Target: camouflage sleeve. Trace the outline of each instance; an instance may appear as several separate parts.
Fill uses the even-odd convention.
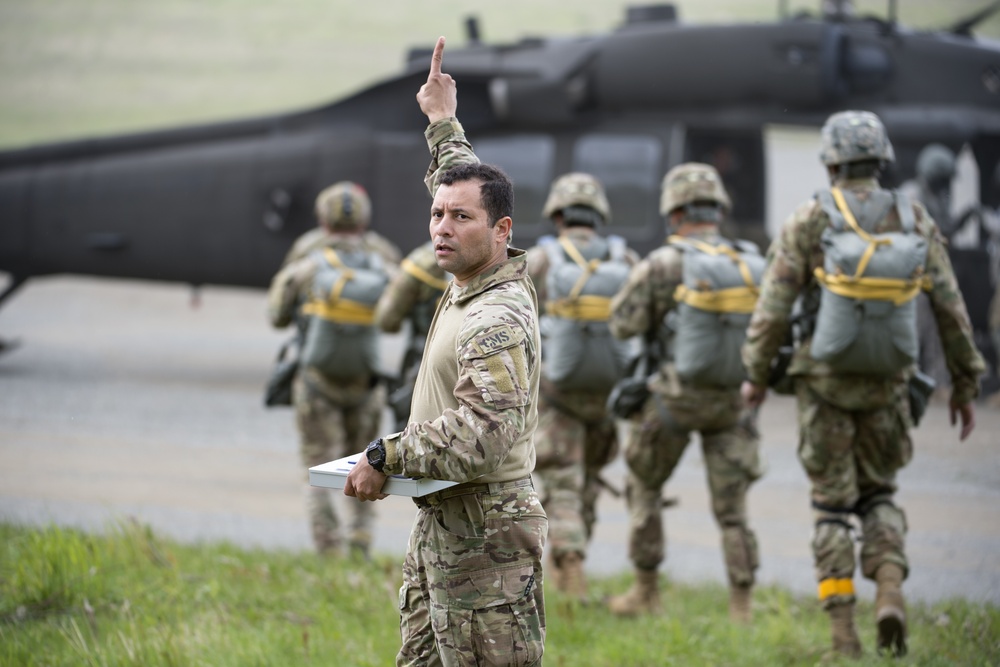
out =
[[[742,358],[750,381],[761,386],[767,385],[771,364],[785,338],[790,322],[790,314],[796,298],[811,278],[813,249],[812,227],[817,227],[814,220],[819,208],[812,199],[798,208],[785,223],[767,252],[767,265],[762,279],[760,295],[748,326],[746,339],[742,349]]]
[[[284,328],[292,322],[297,312],[302,299],[304,288],[311,280],[315,270],[314,262],[307,257],[294,262],[280,270],[272,280],[268,294],[268,313],[271,324],[277,328]]]
[[[436,193],[440,176],[449,169],[460,164],[469,163],[478,163],[479,161],[465,135],[464,130],[457,118],[452,117],[434,122],[425,129],[425,136],[431,156],[431,160],[425,179],[425,183],[432,197]]]
[[[546,275],[549,263],[548,256],[543,247],[539,246],[534,246],[527,251],[527,256],[528,274],[532,281],[535,287],[540,309],[544,310],[545,302],[547,298],[546,283]]]
[[[676,307],[674,292],[682,280],[682,264],[680,252],[672,247],[655,250],[647,259],[641,261],[632,269],[626,282],[612,300],[609,327],[615,337],[623,340],[638,335],[644,336],[659,325],[668,312]]]
[[[375,323],[382,331],[393,333],[400,331],[403,322],[409,315],[418,299],[422,283],[405,271],[397,271],[377,302],[375,313]]]
[[[929,296],[947,365],[952,381],[952,402],[960,405],[974,400],[979,394],[979,378],[985,371],[985,363],[974,342],[971,323],[941,234],[937,226],[918,202],[914,204],[918,227],[923,235],[929,238],[926,272],[932,282]]]
[[[458,340],[459,376],[453,392],[459,408],[447,410],[435,421],[409,424],[403,432],[386,438],[387,459],[386,470],[393,473],[468,482],[496,470],[506,458],[523,433],[531,401],[531,372],[538,359],[534,334],[537,322],[531,297],[522,289],[494,289],[470,310]]]

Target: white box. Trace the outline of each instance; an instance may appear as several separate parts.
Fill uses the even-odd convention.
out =
[[[335,489],[340,489],[344,488],[347,476],[353,468],[354,464],[365,454],[360,453],[309,468],[309,483],[313,486]],[[394,495],[416,497],[423,496],[453,486],[458,483],[452,481],[436,480],[425,478],[412,478],[399,475],[389,475],[382,489],[383,493]]]

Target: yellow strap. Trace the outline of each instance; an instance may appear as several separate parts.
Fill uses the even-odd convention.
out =
[[[676,289],[674,293],[675,300],[705,311],[714,312],[741,313],[753,313],[759,294],[757,288],[743,287],[727,288],[722,290],[702,291],[690,289],[681,283]]]
[[[721,244],[717,246],[697,240],[677,235],[672,235],[668,237],[668,242],[673,243],[686,243],[698,249],[707,254],[714,255],[725,254],[737,264],[741,275],[748,288],[756,291],[758,288],[754,283],[751,270],[737,250],[725,244]]]
[[[448,281],[437,278],[421,267],[409,259],[402,259],[401,268],[408,274],[430,287],[444,292],[448,286]]]
[[[335,250],[329,247],[324,247],[323,252],[324,256],[329,263],[333,266],[338,267],[342,267],[344,266],[342,261],[339,257]]]
[[[581,268],[586,269],[589,265],[588,263],[572,242],[566,236],[561,236],[557,239],[560,245],[576,264],[578,264]]]
[[[891,245],[891,239],[887,238],[877,238],[870,235],[861,228],[845,200],[842,191],[836,187],[832,187],[831,192],[838,209],[844,217],[850,227],[864,240],[870,244],[860,259],[854,278],[861,278],[863,275],[871,258],[879,245]]]
[[[821,266],[813,270],[817,280],[833,293],[851,299],[891,301],[897,306],[908,302],[916,297],[922,289],[929,292],[932,287],[932,282],[929,276],[924,276],[911,280],[887,278],[863,277],[854,277],[843,275],[828,275]]]
[[[551,315],[567,319],[605,322],[609,320],[611,299],[607,297],[586,295],[577,297],[550,301],[546,303],[546,312]]]
[[[303,312],[308,315],[317,316],[324,319],[339,323],[349,324],[370,325],[374,324],[375,308],[352,300],[341,299],[331,303],[319,300],[313,300],[303,306]]]
[[[574,300],[578,299],[586,283],[600,265],[600,260],[595,259],[588,262],[568,238],[564,236],[560,236],[558,241],[561,246],[574,262],[583,269],[580,276],[571,290],[567,298],[570,300]]]
[[[838,579],[830,578],[819,582],[818,589],[818,594],[819,600],[823,601],[831,597],[840,595],[844,596],[855,595],[855,590],[853,584],[853,580],[848,578]]]

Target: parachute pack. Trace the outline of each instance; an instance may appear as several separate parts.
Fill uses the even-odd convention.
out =
[[[811,348],[811,357],[827,363],[837,371],[872,376],[892,376],[912,364],[918,356],[915,298],[922,289],[930,289],[929,279],[924,272],[928,249],[927,240],[915,232],[913,209],[907,197],[899,192],[879,191],[863,203],[849,193],[850,203],[838,188],[817,192],[817,199],[831,221],[821,239],[825,257],[824,265],[814,271],[822,288]],[[903,231],[873,234],[864,231],[886,217],[894,206],[898,213]]]
[[[678,304],[676,312],[669,315],[668,328],[673,331],[672,354],[678,375],[691,384],[724,387],[737,387],[747,377],[741,358],[741,350],[748,324],[759,294],[759,286],[766,262],[755,244],[745,241],[730,242],[723,240],[716,244],[681,236],[670,236],[667,242],[684,253],[683,282],[675,289],[674,297]]]
[[[388,281],[388,276],[381,260],[375,253],[347,252],[339,254],[330,247],[314,252],[319,268],[313,280],[310,300],[304,305],[302,311],[308,318],[302,355],[302,365],[313,367],[332,379],[349,379],[376,373],[379,369],[377,332],[373,324],[375,306]]]
[[[622,376],[628,362],[629,346],[626,341],[619,341],[611,334],[608,324],[611,300],[627,279],[630,269],[626,259],[626,245],[624,239],[614,236],[604,238],[596,237],[582,253],[568,238],[547,237],[539,240],[549,260],[543,359],[546,377],[558,388],[571,391],[609,391]]]

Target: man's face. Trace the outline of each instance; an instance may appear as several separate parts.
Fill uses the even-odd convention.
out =
[[[488,226],[488,215],[482,204],[480,192],[480,180],[470,180],[440,186],[433,200],[429,229],[438,266],[454,275],[456,284],[462,286],[470,279],[506,257],[507,234],[511,223],[510,218],[503,218],[493,227]]]

